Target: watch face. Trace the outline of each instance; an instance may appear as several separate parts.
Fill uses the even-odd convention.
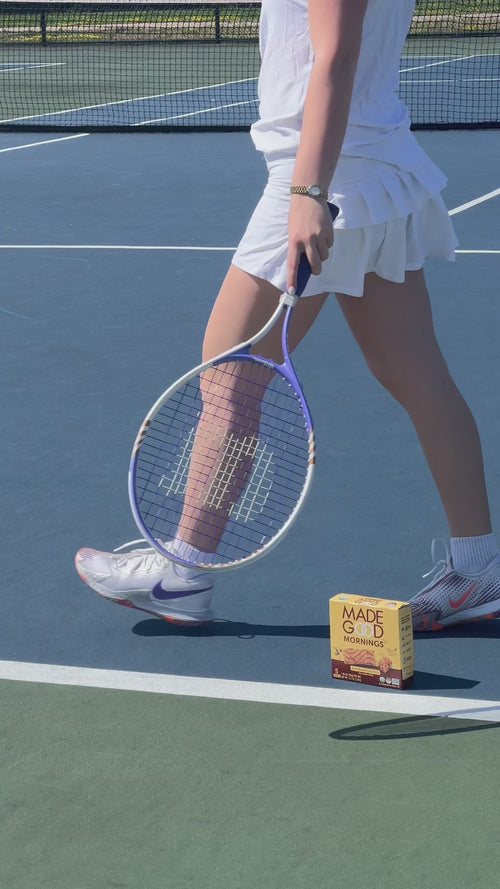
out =
[[[314,197],[318,197],[321,193],[321,188],[317,185],[313,185],[308,187],[307,191],[310,196]]]

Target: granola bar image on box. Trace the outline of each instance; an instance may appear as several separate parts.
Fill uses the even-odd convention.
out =
[[[369,650],[352,648],[350,649],[345,649],[343,660],[346,665],[357,666],[376,666],[375,652]]]
[[[392,662],[390,658],[386,657],[381,657],[378,663],[378,666],[382,674],[387,674],[392,666]]]

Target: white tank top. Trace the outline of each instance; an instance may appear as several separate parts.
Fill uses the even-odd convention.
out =
[[[415,8],[415,0],[369,0],[364,22],[362,43],[355,80],[348,125],[342,150],[343,155],[377,160],[411,170],[423,162],[425,155],[410,131],[409,112],[398,96],[400,58]],[[263,0],[261,13],[260,44],[262,63],[259,81],[259,118],[250,130],[256,148],[270,158],[295,154],[299,143],[304,105],[313,59],[308,20],[308,0]]]

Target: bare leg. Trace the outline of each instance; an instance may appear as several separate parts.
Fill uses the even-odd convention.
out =
[[[215,552],[221,538],[231,510],[245,487],[252,468],[258,442],[261,403],[273,373],[263,367],[241,362],[236,366],[223,364],[209,370],[203,375],[202,384],[203,411],[196,431],[183,510],[177,534],[185,542],[204,552]],[[203,358],[207,360],[248,339],[264,325],[276,307],[280,292],[267,282],[251,276],[232,266],[221,289],[210,318],[205,337]],[[310,327],[326,299],[326,295],[312,297],[299,303],[294,311],[290,333],[290,348],[294,348]],[[274,329],[256,347],[259,353],[278,362],[282,361],[280,330]]]
[[[203,349],[203,360],[208,360],[228,349],[249,338],[263,327],[277,306],[281,292],[268,282],[248,274],[235,266],[231,266],[225,279],[213,308],[206,330]],[[310,329],[327,298],[328,293],[301,299],[296,306],[292,318],[289,341],[290,351],[294,349]],[[258,346],[258,353],[277,361],[282,360],[281,343],[281,332],[278,324]]]
[[[491,533],[491,522],[484,475],[481,445],[474,418],[451,377],[434,334],[431,308],[423,271],[407,273],[405,284],[397,284],[383,280],[373,273],[365,278],[365,296],[360,299],[338,294],[339,304],[373,374],[406,409],[414,424],[427,460],[440,494],[453,537],[477,536]]]

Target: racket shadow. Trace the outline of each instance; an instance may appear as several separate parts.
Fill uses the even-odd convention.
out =
[[[332,740],[343,741],[372,741],[415,740],[419,738],[435,736],[442,736],[454,734],[461,734],[500,728],[500,723],[469,719],[451,719],[447,716],[433,716],[419,715],[415,716],[387,719],[355,726],[350,726],[333,731],[328,735]]]

